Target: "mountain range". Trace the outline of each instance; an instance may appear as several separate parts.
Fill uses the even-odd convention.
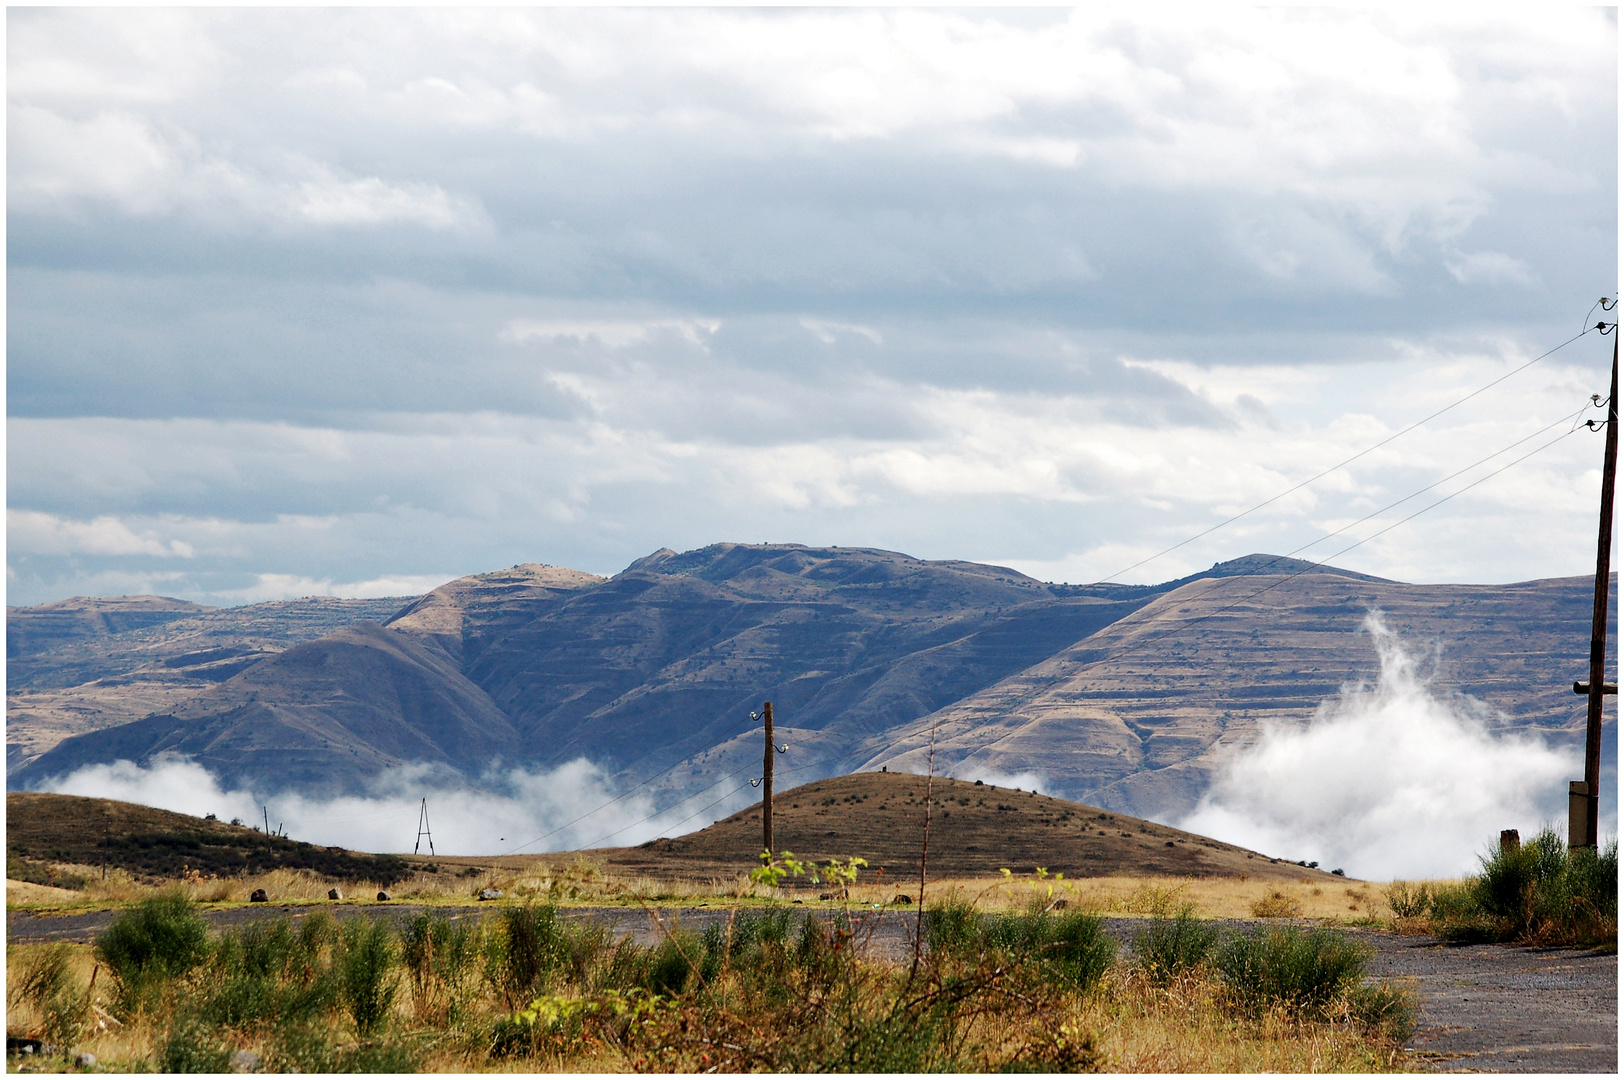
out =
[[[1048,584],[1001,567],[855,548],[720,544],[684,553],[662,549],[609,578],[535,563],[459,579],[420,597],[362,601],[322,598],[218,609],[158,597],[82,599],[8,611],[8,788],[29,789],[88,764],[186,754],[233,786],[321,795],[359,792],[390,766],[420,764],[473,779],[496,765],[548,769],[585,756],[621,785],[674,795],[760,767],[761,735],[748,714],[773,701],[784,785],[878,767],[974,778],[1036,777],[1044,791],[1137,816],[1174,820],[1193,807],[1225,753],[1255,738],[1265,722],[1304,724],[1323,700],[1375,673],[1376,656],[1361,626],[1370,610],[1427,659],[1436,692],[1454,694],[1494,729],[1539,730],[1554,744],[1581,744],[1585,710],[1570,683],[1586,675],[1592,580],[1565,577],[1507,585],[1412,585],[1263,554],[1155,586]]]

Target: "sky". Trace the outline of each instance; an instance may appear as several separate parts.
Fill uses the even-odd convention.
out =
[[[1613,11],[1557,7],[1482,13],[1178,8],[1163,10],[253,10],[10,9],[7,14],[7,603],[148,592],[226,605],[310,594],[409,595],[458,576],[535,560],[609,575],[650,551],[726,541],[856,545],[1008,565],[1048,581],[1163,581],[1251,551],[1294,552],[1398,580],[1490,582],[1593,573],[1602,438],[1584,429],[1492,477],[1487,475],[1570,430],[1594,392],[1605,394],[1612,341],[1593,332],[1433,420],[1247,517],[1137,568],[1133,564],[1326,470],[1574,337],[1617,286],[1617,53]],[[1460,496],[1345,553],[1341,549],[1472,483]],[[1357,525],[1374,511],[1441,480],[1427,495]]]

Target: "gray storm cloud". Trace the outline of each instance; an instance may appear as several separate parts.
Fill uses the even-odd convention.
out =
[[[1477,857],[1504,828],[1519,828],[1525,836],[1549,822],[1565,832],[1567,781],[1582,774],[1582,751],[1553,747],[1535,734],[1498,734],[1487,729],[1481,707],[1469,700],[1445,695],[1420,676],[1414,656],[1375,613],[1365,621],[1382,665],[1376,684],[1345,687],[1340,696],[1323,703],[1306,726],[1273,725],[1218,772],[1199,806],[1179,827],[1292,860],[1317,860],[1325,870],[1338,866],[1363,879],[1454,877],[1477,869]]]
[[[1074,582],[1102,577],[1303,479],[1559,342],[1616,276],[1616,23],[1605,9],[1393,16],[1332,8],[1126,14],[1086,7],[1068,11],[626,10],[14,9],[8,13],[8,600],[28,604],[78,594],[155,591],[221,603],[304,587],[475,572],[535,559],[608,574],[649,551],[732,539],[857,544],[992,562]],[[1297,548],[1328,520],[1352,518],[1565,414],[1606,386],[1600,350],[1578,346],[1394,449],[1254,518],[1254,531],[1197,543],[1147,573],[1161,581],[1247,550]],[[1359,551],[1355,567],[1390,577],[1506,580],[1580,571],[1595,460],[1576,439],[1432,518]]]

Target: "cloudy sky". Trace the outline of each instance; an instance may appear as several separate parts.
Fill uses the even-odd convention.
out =
[[[8,603],[148,591],[222,604],[314,593],[394,595],[526,560],[611,574],[650,550],[730,540],[859,545],[1002,563],[1050,580],[1096,581],[1320,472],[1568,340],[1617,280],[1617,28],[1610,10],[1528,9],[1511,21],[1438,22],[1405,12],[1179,10],[1160,18],[1092,10],[174,11],[11,9],[8,13]],[[1447,476],[1440,488],[1303,554],[1323,558],[1559,436],[1605,380],[1612,341],[1592,334],[1342,470],[1122,578],[1159,581],[1250,551],[1290,552]],[[1601,437],[1582,431],[1335,561],[1402,580],[1487,582],[1586,573],[1593,561]]]

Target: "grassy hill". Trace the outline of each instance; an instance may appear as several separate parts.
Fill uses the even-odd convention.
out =
[[[1126,875],[1338,880],[1330,874],[1155,823],[1031,792],[938,777],[933,783],[928,874],[932,878],[996,876],[1002,868],[1028,875],[1037,867],[1079,878]],[[775,849],[819,861],[860,856],[870,863],[865,880],[883,871],[885,880],[917,881],[926,777],[908,774],[867,772],[820,780],[774,795]],[[759,866],[762,839],[759,803],[694,833],[651,841],[636,847],[601,849],[589,853],[615,873],[693,879],[730,876]],[[438,862],[493,866],[493,860],[440,858]],[[512,856],[510,862],[531,861],[534,856]]]
[[[41,793],[8,793],[6,800],[7,878],[45,884],[73,884],[76,876],[103,866],[122,869],[143,880],[179,878],[186,869],[221,877],[261,873],[275,869],[307,869],[327,877],[392,883],[410,872],[406,862],[397,856],[362,854],[267,835],[254,829],[114,800]]]

